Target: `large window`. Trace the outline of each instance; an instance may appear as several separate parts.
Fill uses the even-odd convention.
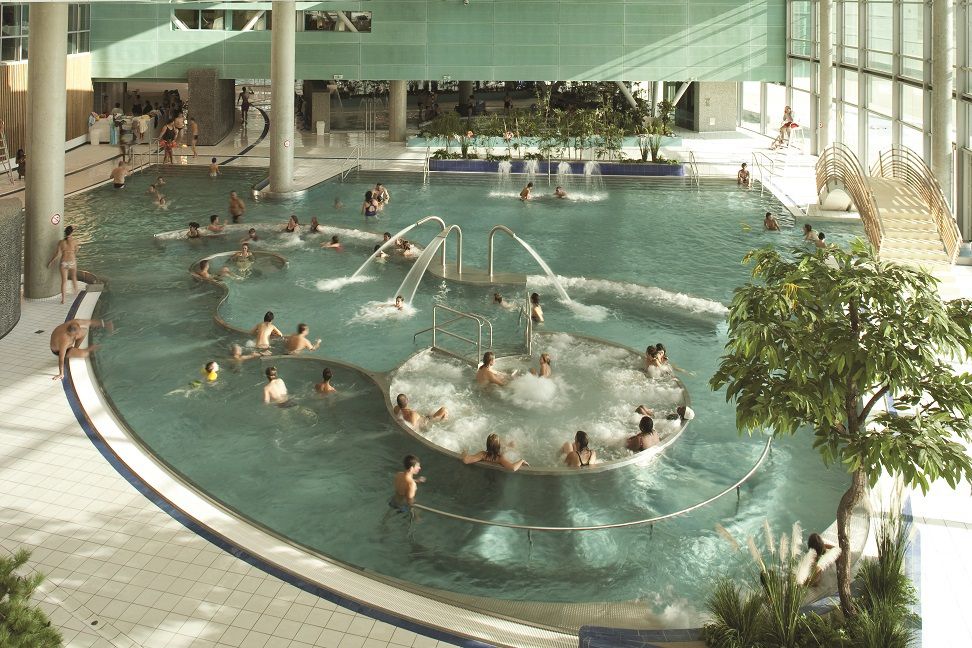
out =
[[[67,54],[74,54],[90,51],[90,6],[87,4],[78,4],[76,5],[70,5],[68,9],[68,37]]]
[[[217,10],[177,9],[173,9],[171,17],[171,29],[185,31],[194,30],[224,30],[226,27],[226,11],[222,10]]]
[[[303,20],[299,22],[304,31],[351,31],[367,33],[371,31],[372,13],[368,12],[332,10],[328,11],[303,11]]]
[[[790,50],[791,54],[809,56],[811,52],[811,46],[810,42],[812,33],[811,22],[811,2],[807,0],[791,0],[789,4],[790,8],[790,25],[791,43]]]
[[[262,31],[271,30],[272,26],[272,11],[268,10],[234,10],[232,13],[232,27],[233,31]]]
[[[866,41],[867,55],[866,66],[874,69],[888,71],[892,71],[893,53],[893,5],[889,2],[876,2],[872,0],[865,3],[867,19],[867,28]]]
[[[25,61],[28,57],[29,33],[29,5],[25,3],[0,3],[0,61],[5,62]],[[70,4],[68,10],[67,54],[76,54],[90,51],[90,12],[88,4]]]

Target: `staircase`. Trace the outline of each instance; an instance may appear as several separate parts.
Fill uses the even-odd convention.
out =
[[[957,225],[938,184],[920,157],[905,147],[895,147],[883,153],[872,168],[870,175],[866,174],[853,152],[842,144],[834,144],[823,152],[816,165],[818,192],[822,202],[827,192],[837,188],[845,190],[859,213],[868,238],[882,259],[937,269],[952,265],[957,256],[961,239]]]

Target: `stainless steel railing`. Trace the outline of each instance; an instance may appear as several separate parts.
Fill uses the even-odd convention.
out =
[[[354,146],[345,160],[345,165],[349,165],[340,173],[342,183],[350,172],[360,167],[360,158],[361,150],[359,146]],[[351,165],[350,163],[353,158],[355,164]]]
[[[476,364],[483,355],[483,338],[484,328],[488,336],[486,349],[491,349],[493,344],[493,333],[492,324],[484,316],[464,312],[436,303],[433,307],[433,325],[418,332],[413,337],[413,344],[419,335],[431,331],[432,335],[432,348],[436,350],[464,361]],[[476,356],[472,358],[459,354],[438,345],[437,335],[444,335],[462,341],[476,348]],[[445,329],[445,327],[462,320],[474,322],[476,326],[476,340]],[[439,311],[450,313],[455,316],[443,322],[438,321]]]

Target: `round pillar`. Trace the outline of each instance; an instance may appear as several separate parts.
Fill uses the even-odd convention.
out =
[[[24,289],[26,298],[41,299],[60,294],[60,280],[58,268],[48,268],[47,263],[54,251],[65,225],[64,208],[64,185],[66,126],[66,72],[68,5],[63,2],[31,4],[28,67],[27,158],[25,201],[26,205]],[[17,143],[7,142],[16,149]]]
[[[389,141],[394,142],[405,142],[406,138],[407,91],[407,82],[403,80],[390,80],[388,111],[389,109]]]
[[[285,194],[293,191],[294,142],[295,46],[296,22],[296,5],[294,0],[274,0],[272,4],[273,18],[273,28],[271,34],[271,74],[270,191],[277,194]]]
[[[947,200],[951,203],[952,191],[952,152],[951,131],[954,125],[954,110],[953,105],[955,50],[953,4],[951,0],[933,0],[931,10],[932,28],[931,83],[931,168],[943,191]]]

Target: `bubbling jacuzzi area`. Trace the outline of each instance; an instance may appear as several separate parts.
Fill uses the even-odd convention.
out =
[[[223,214],[230,190],[245,196],[260,172],[228,169],[220,179],[168,169],[134,177],[125,191],[100,188],[68,198],[68,213],[82,247],[82,265],[105,283],[93,316],[114,321],[114,334],[95,337],[94,374],[115,415],[144,447],[186,482],[239,517],[294,545],[406,590],[539,625],[575,631],[585,605],[599,604],[604,616],[642,627],[695,628],[711,580],[725,573],[742,577],[747,563],[716,533],[719,526],[742,538],[768,522],[779,529],[799,520],[808,531],[826,529],[848,480],[842,471],[823,468],[805,436],[774,443],[736,433],[733,408],[707,386],[726,340],[724,318],[733,289],[748,279],[741,258],[752,248],[770,244],[785,250],[802,245],[798,224],[784,221],[783,232],[762,232],[762,213],[783,211],[771,198],[727,184],[699,189],[681,180],[628,181],[564,175],[540,184],[531,202],[516,199],[525,175],[432,175],[363,172],[317,185],[296,199],[248,201],[243,222],[188,238],[188,223]],[[423,466],[414,515],[396,513],[388,504],[394,475],[407,454],[418,456]],[[286,337],[305,324],[313,349],[289,356],[279,338],[262,352],[252,332],[268,312]],[[498,434],[507,460],[527,462],[516,473],[489,462],[464,463],[463,458],[483,451],[488,434]],[[566,466],[563,453],[578,431],[586,432],[597,460],[580,469]],[[378,182],[389,188],[391,198],[376,220],[360,214],[359,197]],[[639,453],[627,448],[641,421],[639,406],[652,410],[656,442]],[[407,394],[408,407],[427,417],[444,407],[447,417],[410,425],[394,412],[398,394]],[[287,385],[286,407],[263,402],[269,366]],[[158,172],[166,176],[167,209],[158,208],[144,192]],[[854,225],[827,226],[827,240],[843,245],[861,233]],[[491,351],[501,384],[485,385],[478,362]],[[645,349],[663,344],[669,364],[646,368]],[[211,360],[221,365],[216,379],[201,379],[200,372]],[[318,391],[327,370],[334,393]],[[292,233],[284,227],[292,214],[302,225]],[[567,198],[553,197],[554,184],[565,186]],[[542,374],[541,355],[549,359],[549,377]],[[238,254],[246,238],[251,256]]]

